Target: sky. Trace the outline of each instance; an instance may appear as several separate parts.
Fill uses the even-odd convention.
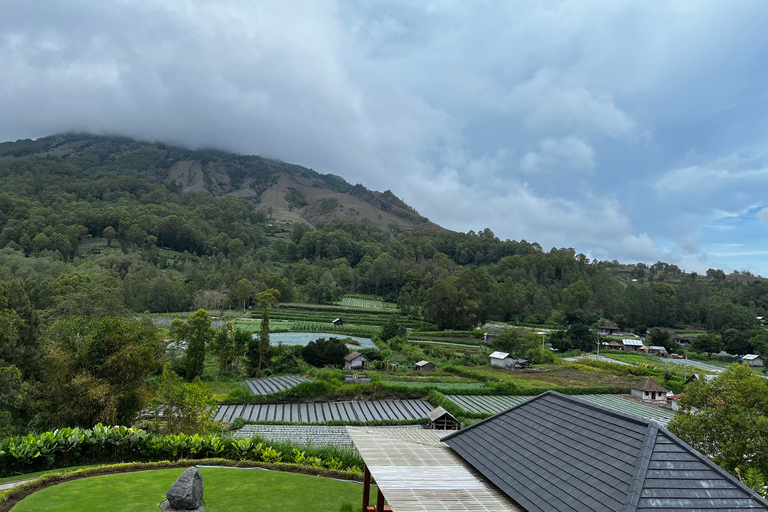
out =
[[[625,262],[669,262],[687,271],[744,270],[768,277],[768,29],[768,4],[764,0],[720,1],[550,1],[305,1],[5,0],[0,3],[0,141],[34,138],[71,130],[110,134],[279,158],[379,190],[389,189],[439,225],[460,232],[490,228],[499,238],[537,242],[545,249],[569,247],[592,258]]]

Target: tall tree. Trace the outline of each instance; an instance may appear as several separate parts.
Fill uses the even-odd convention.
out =
[[[204,367],[206,346],[213,339],[215,332],[211,325],[211,321],[206,311],[201,309],[188,318],[186,323],[187,327],[188,342],[186,360],[186,379],[190,381],[202,375]]]
[[[264,307],[260,329],[258,334],[259,338],[259,343],[258,347],[259,353],[258,365],[256,375],[257,379],[259,377],[265,356],[269,351],[270,346],[269,329],[269,314],[268,307],[276,303],[280,295],[280,291],[270,288],[265,291],[261,292],[256,295],[256,300]]]

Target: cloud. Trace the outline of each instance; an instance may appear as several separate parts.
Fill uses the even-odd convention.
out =
[[[539,133],[554,130],[558,131],[567,130],[604,135],[616,138],[626,138],[635,132],[636,126],[633,120],[615,105],[612,98],[606,94],[594,93],[578,83],[570,84],[567,78],[560,73],[546,69],[541,69],[529,80],[516,86],[508,95],[505,106],[508,110],[522,115],[525,125],[530,132]]]
[[[582,171],[593,171],[595,164],[595,151],[593,147],[578,137],[571,136],[559,139],[547,138],[540,142],[540,152],[527,152],[520,160],[520,168],[524,173]]]

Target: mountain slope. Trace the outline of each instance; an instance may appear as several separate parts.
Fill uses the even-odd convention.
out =
[[[149,143],[123,137],[112,137],[67,133],[37,139],[0,143],[0,157],[23,156],[60,159],[79,168],[87,174],[103,171],[113,171],[123,173],[138,173],[159,183],[176,184],[186,191],[206,191],[215,196],[229,195],[244,198],[272,214],[274,221],[307,223],[316,227],[336,219],[361,221],[366,220],[379,227],[390,230],[412,230],[416,229],[445,230],[421,215],[388,190],[383,193],[369,190],[361,185],[353,186],[340,177],[332,174],[322,174],[308,168],[255,156],[238,155],[216,150],[190,150],[159,143]]]

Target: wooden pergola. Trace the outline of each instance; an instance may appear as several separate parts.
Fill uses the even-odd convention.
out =
[[[498,512],[502,511],[525,512],[444,444],[439,439],[453,431],[418,430],[366,427],[346,427],[365,463],[362,512],[425,512],[454,511]],[[377,502],[375,506],[369,506],[372,477],[378,486]]]

